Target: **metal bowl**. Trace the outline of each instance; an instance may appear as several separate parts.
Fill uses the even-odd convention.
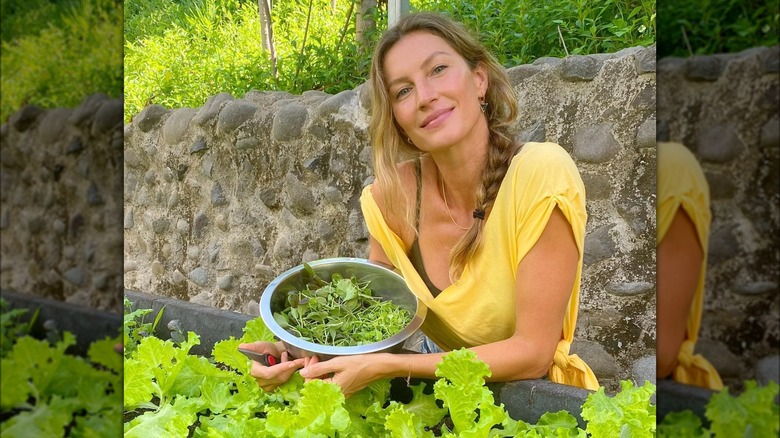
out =
[[[273,317],[273,312],[280,312],[286,308],[287,293],[304,289],[306,282],[303,276],[304,269],[302,264],[286,271],[273,280],[264,290],[259,304],[261,317],[266,325],[276,337],[282,341],[291,355],[297,358],[317,355],[320,360],[326,360],[336,356],[353,355],[380,352],[391,352],[400,350],[405,340],[421,327],[428,309],[409,289],[401,276],[389,269],[366,259],[354,258],[329,258],[308,263],[318,276],[328,281],[334,273],[339,273],[345,278],[355,277],[360,281],[371,282],[368,286],[376,296],[391,300],[396,305],[407,310],[412,316],[411,322],[400,332],[379,342],[349,347],[322,345],[300,339],[280,326]]]

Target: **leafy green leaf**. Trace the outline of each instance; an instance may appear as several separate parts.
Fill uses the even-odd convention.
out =
[[[216,342],[212,351],[212,355],[216,361],[224,364],[244,375],[250,374],[251,366],[251,360],[238,351],[238,347],[242,342],[242,341],[231,336],[229,339]]]
[[[613,397],[606,396],[603,386],[588,396],[582,407],[582,417],[587,423],[586,431],[594,438],[623,436],[620,434],[629,433],[634,437],[653,437],[656,426],[655,406],[650,403],[650,398],[655,391],[655,385],[648,381],[641,387],[634,387],[633,382],[627,380],[621,382],[622,390]]]
[[[710,433],[703,429],[701,419],[690,410],[686,410],[679,412],[672,412],[666,415],[663,420],[658,426],[656,435],[660,438],[666,437],[671,438],[710,438]]]
[[[154,376],[152,369],[145,363],[135,358],[131,358],[124,361],[124,406],[126,410],[130,410],[151,400],[154,394],[158,392],[159,388],[153,380]]]
[[[12,437],[32,437],[63,436],[65,428],[71,421],[73,411],[77,404],[71,399],[64,399],[55,395],[48,403],[43,401],[38,403],[30,412],[21,412],[0,425],[0,432],[3,436]]]
[[[276,340],[272,332],[267,327],[261,318],[257,317],[247,322],[243,330],[244,333],[239,343],[250,343],[258,341],[273,342]]]
[[[502,406],[495,406],[492,392],[485,385],[485,378],[491,375],[489,367],[477,357],[475,352],[464,349],[459,349],[446,354],[438,365],[435,373],[440,378],[434,385],[434,393],[437,399],[442,400],[444,407],[449,409],[455,432],[459,434],[473,434],[480,433],[486,436],[491,428],[503,422],[507,415]]]
[[[124,438],[140,438],[174,436],[187,436],[189,431],[188,429],[197,419],[196,413],[201,410],[203,406],[203,402],[198,399],[190,399],[180,396],[175,398],[172,402],[165,405],[156,411],[148,411],[125,424],[124,433]]]
[[[339,385],[316,379],[305,383],[301,393],[301,398],[292,409],[281,410],[271,409],[267,412],[266,429],[275,437],[322,437],[333,436],[336,432],[345,430],[349,425],[350,420],[349,414],[343,406],[344,398]]]
[[[395,404],[386,417],[386,421],[385,425],[387,430],[392,438],[411,438],[434,437],[433,433],[425,429],[425,426],[418,416],[404,408],[402,404]]]
[[[711,422],[710,428],[715,436],[746,436],[750,434],[754,436],[777,436],[780,429],[780,412],[778,406],[773,400],[777,396],[779,387],[777,383],[770,381],[768,385],[762,387],[752,380],[747,380],[745,384],[745,391],[737,397],[730,396],[727,387],[711,397],[704,414]]]
[[[438,406],[436,402],[436,397],[432,394],[424,394],[425,383],[419,383],[421,384],[410,386],[413,394],[412,399],[409,403],[405,405],[405,410],[412,414],[416,415],[424,426],[428,427],[432,427],[438,424],[447,413],[447,410]]]
[[[114,348],[119,342],[119,337],[107,337],[102,340],[94,341],[90,346],[88,352],[89,359],[94,363],[100,364],[117,373],[121,372],[122,368],[123,359],[122,355],[118,354]]]
[[[30,368],[20,367],[13,358],[4,358],[0,360],[0,409],[7,410],[25,403],[30,396],[34,394],[35,389],[31,382]]]

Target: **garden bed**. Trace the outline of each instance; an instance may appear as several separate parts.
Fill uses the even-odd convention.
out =
[[[682,384],[669,379],[664,379],[657,382],[657,416],[659,424],[669,413],[689,410],[702,420],[702,423],[706,425],[710,423],[705,416],[705,412],[707,404],[716,392],[711,390],[689,385]]]
[[[69,331],[76,337],[76,344],[68,351],[81,356],[85,355],[91,344],[108,336],[116,336],[122,329],[122,315],[102,311],[87,307],[79,306],[64,302],[52,300],[28,294],[23,294],[15,291],[3,289],[0,293],[0,297],[6,301],[11,309],[28,309],[31,314],[38,310],[38,315],[30,331],[30,335],[39,339],[45,339],[47,331],[45,324],[52,325],[59,332]]]
[[[179,320],[183,332],[192,331],[200,335],[200,344],[193,346],[190,352],[194,354],[207,355],[212,351],[214,344],[229,337],[240,338],[243,334],[242,330],[246,323],[255,317],[234,312],[136,291],[126,290],[125,295],[133,305],[133,309],[153,309],[152,315],[165,308],[156,330],[156,335],[164,339],[171,338],[171,330],[167,327],[172,320]],[[544,413],[549,412],[567,411],[576,418],[580,426],[584,428],[584,423],[580,415],[581,406],[591,391],[565,385],[558,384],[541,379],[501,383],[492,383],[488,385],[494,395],[497,404],[503,403],[508,414],[513,418],[535,424]],[[403,393],[393,395],[403,398]],[[399,388],[399,384],[392,387]]]
[[[2,333],[0,337],[1,376],[0,417],[0,436],[119,436],[120,430],[123,361],[120,353],[122,316],[3,289],[0,293],[0,305],[2,309]]]

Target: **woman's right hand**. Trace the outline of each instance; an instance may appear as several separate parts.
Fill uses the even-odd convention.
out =
[[[267,392],[271,392],[284,383],[289,380],[293,373],[305,365],[305,359],[302,358],[291,360],[287,351],[276,344],[268,342],[258,342],[241,344],[238,346],[262,354],[270,354],[281,359],[280,363],[272,366],[266,366],[257,361],[252,360],[252,367],[250,371],[250,375],[255,378],[261,388]]]

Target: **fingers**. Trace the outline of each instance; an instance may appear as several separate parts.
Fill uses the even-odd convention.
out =
[[[273,343],[258,341],[259,342],[247,343],[243,343],[239,344],[239,348],[242,348],[260,353],[267,353],[276,354],[276,349]]]
[[[287,361],[271,366],[265,366],[255,361],[253,361],[250,374],[257,379],[270,380],[274,380],[283,375],[287,374],[287,378],[282,381],[286,381],[293,372],[304,366],[303,359],[295,359],[297,360]]]
[[[267,392],[271,392],[279,386],[289,380],[294,372],[304,366],[304,359],[287,360],[271,367],[264,366],[258,362],[253,361],[250,374],[257,382],[262,389]]]
[[[319,378],[324,376],[331,377],[328,375],[334,371],[330,365],[329,366],[329,361],[319,362],[315,355],[314,357],[310,358],[308,362],[300,372],[301,376],[308,380],[315,378]]]

